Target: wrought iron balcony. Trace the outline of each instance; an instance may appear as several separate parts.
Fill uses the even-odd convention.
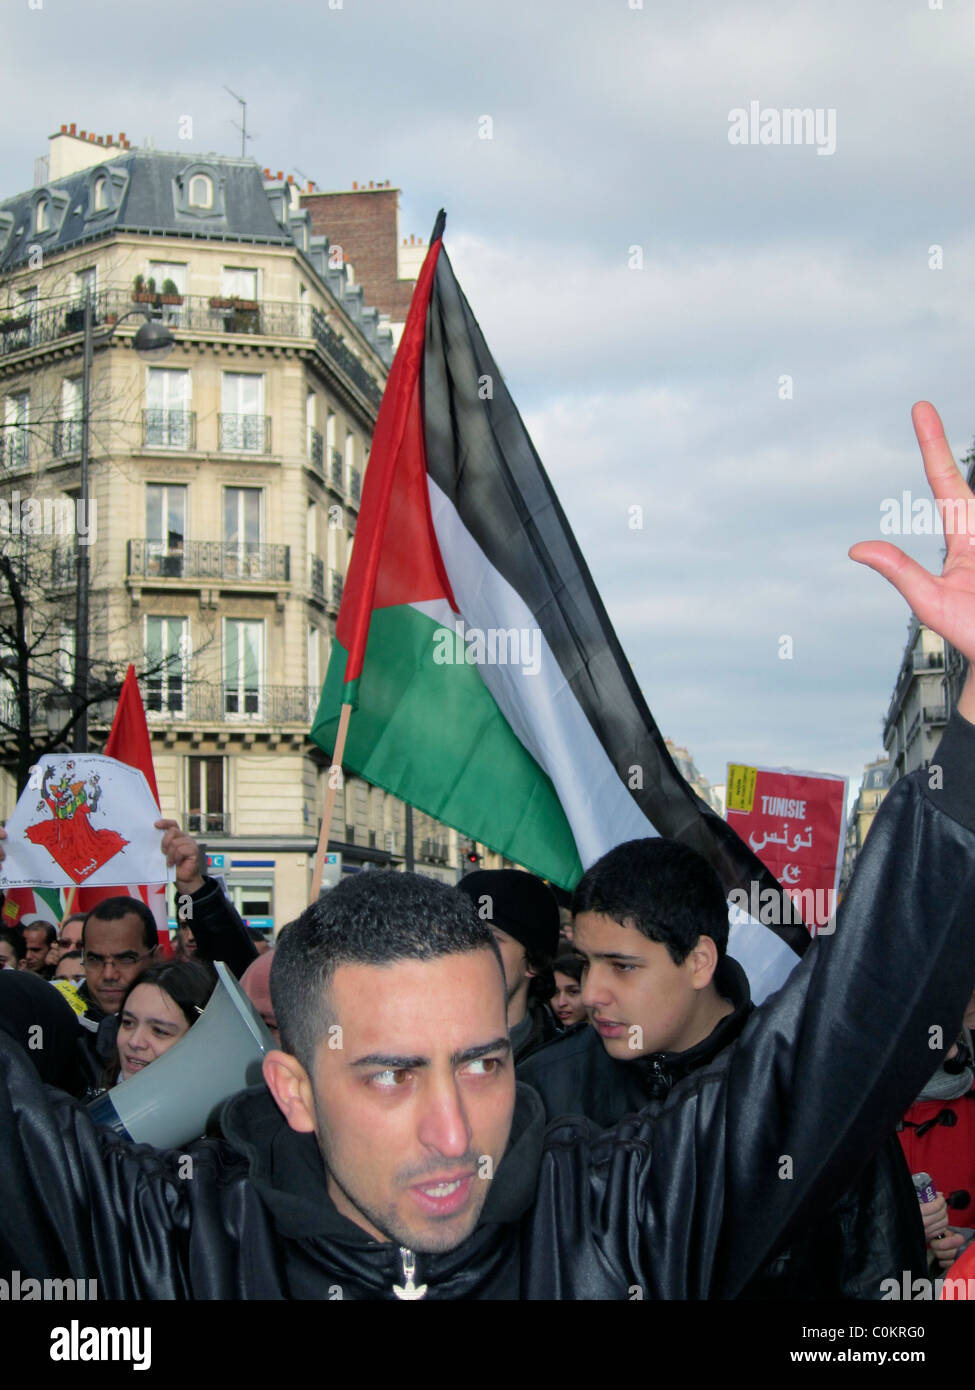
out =
[[[22,469],[28,466],[29,460],[29,438],[26,431],[26,427],[16,427],[12,429],[9,426],[0,439],[0,461],[4,470],[11,471]]]
[[[344,462],[343,457],[340,451],[336,449],[331,449],[330,472],[330,481],[339,491],[343,491],[344,487]]]
[[[314,596],[325,602],[325,569],[324,562],[315,556],[310,556],[310,573],[309,577],[311,590]]]
[[[226,835],[231,833],[231,818],[229,812],[209,812],[190,811],[187,818],[187,829],[190,834],[222,834]]]
[[[53,439],[53,450],[54,456],[60,458],[79,452],[81,448],[82,421],[79,417],[55,421]]]
[[[218,417],[219,425],[219,448],[220,452],[266,454],[270,452],[271,430],[271,417],[250,414],[220,413]]]
[[[349,488],[351,499],[358,504],[361,498],[361,493],[362,479],[360,471],[356,469],[350,469],[350,476]]]
[[[283,582],[290,581],[290,547],[286,545],[206,541],[189,541],[178,547],[168,547],[164,542],[138,539],[128,541],[128,574],[129,578],[168,579],[257,580]]]
[[[153,723],[170,722],[186,725],[205,723],[254,723],[266,725],[297,724],[308,727],[315,715],[321,694],[320,687],[273,685],[231,681],[213,683],[171,680],[165,682],[145,680],[141,683],[147,715]]]
[[[344,589],[344,576],[340,573],[336,571],[331,571],[330,596],[330,602],[336,609],[341,605]]]
[[[138,305],[177,330],[225,334],[314,339],[326,355],[371,405],[378,409],[383,389],[337,332],[330,327],[323,311],[296,301],[247,301],[232,297],[189,295],[176,296],[144,295],[136,302],[130,287],[98,290],[92,298],[93,324],[96,332],[113,326]],[[84,309],[76,295],[63,300],[28,306],[14,305],[0,310],[0,358],[83,333]],[[138,327],[137,316],[125,322],[134,332]],[[164,305],[163,297],[176,301]]]
[[[143,446],[147,448],[186,450],[195,448],[196,440],[196,413],[187,411],[156,409],[143,409]]]
[[[324,469],[324,443],[322,433],[313,427],[308,426],[308,458],[319,471],[323,473]]]

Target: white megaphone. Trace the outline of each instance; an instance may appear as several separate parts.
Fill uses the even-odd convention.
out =
[[[90,1103],[86,1110],[95,1123],[109,1126],[126,1139],[160,1148],[175,1148],[203,1135],[221,1104],[237,1091],[262,1081],[261,1063],[266,1051],[279,1046],[225,964],[216,961],[217,984],[201,1016],[187,1034],[139,1074],[124,1081]]]

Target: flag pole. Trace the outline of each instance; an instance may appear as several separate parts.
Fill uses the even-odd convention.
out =
[[[310,891],[309,906],[316,902],[320,894],[332,816],[338,788],[343,782],[341,766],[352,707],[350,703],[342,704],[332,760],[328,773],[328,783],[316,857]],[[338,776],[334,775],[337,769]]]

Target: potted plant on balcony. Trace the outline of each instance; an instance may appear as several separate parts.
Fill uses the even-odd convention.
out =
[[[161,305],[181,305],[183,302],[183,297],[179,292],[178,287],[170,277],[163,280],[158,301]]]
[[[158,303],[155,282],[152,277],[145,281],[140,273],[135,277],[132,298],[134,302],[154,305]]]

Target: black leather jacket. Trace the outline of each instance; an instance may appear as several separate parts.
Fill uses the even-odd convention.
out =
[[[883,1141],[931,1073],[930,1028],[954,1038],[975,979],[975,943],[970,906],[975,889],[975,728],[955,716],[938,751],[944,789],[931,789],[927,771],[896,782],[878,813],[832,936],[818,938],[783,988],[748,1019],[736,1043],[656,1102],[606,1132],[579,1118],[544,1126],[541,1104],[531,1089],[520,1086],[511,1139],[476,1231],[451,1253],[412,1258],[393,1245],[375,1242],[331,1207],[313,1138],[291,1132],[263,1089],[243,1093],[227,1104],[224,1140],[194,1142],[182,1156],[136,1147],[94,1127],[74,1101],[44,1089],[16,1045],[0,1038],[0,1274],[17,1267],[25,1277],[97,1278],[100,1298],[379,1297],[425,1292],[427,1298],[620,1299],[738,1297],[793,1236],[830,1209]]]

